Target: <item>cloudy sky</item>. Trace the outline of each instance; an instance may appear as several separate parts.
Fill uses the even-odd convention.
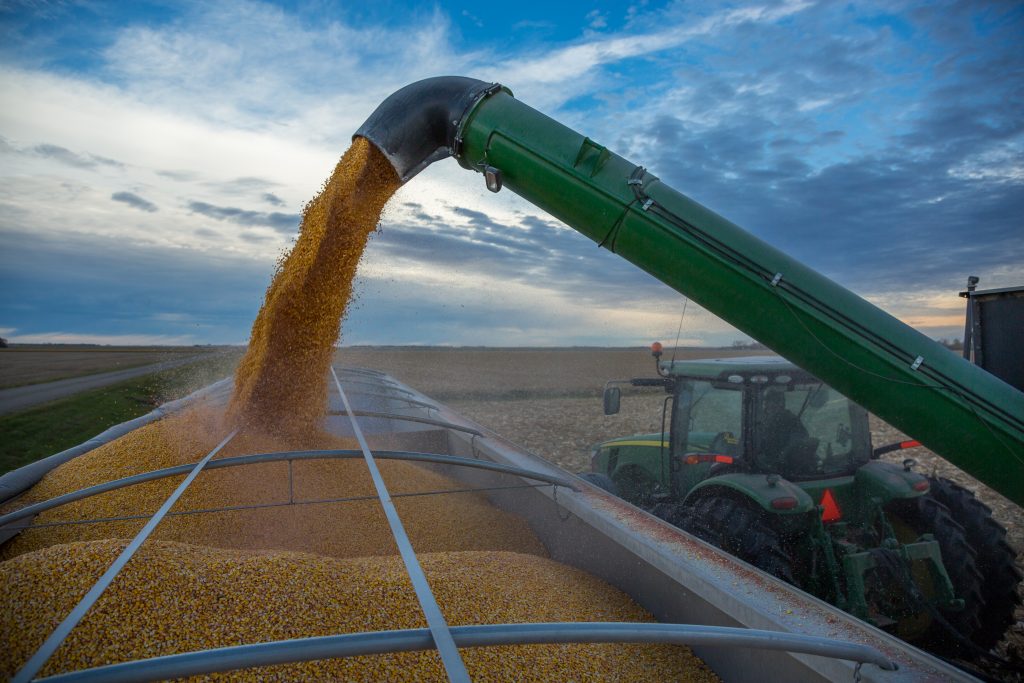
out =
[[[961,336],[962,306],[956,295],[968,274],[980,275],[983,287],[1024,285],[1024,6],[1017,2],[590,2],[255,2],[60,2],[0,0],[0,334],[16,341],[127,343],[244,343],[277,259],[295,236],[301,208],[317,191],[361,122],[390,92],[420,77],[455,74],[502,82],[528,103],[649,169],[663,180],[933,337]],[[432,166],[396,195],[359,271],[358,298],[342,330],[345,344],[628,345],[675,338],[684,302],[680,296],[508,192],[490,195],[480,178],[447,161]],[[690,304],[681,331],[686,343],[727,344],[745,336]]]

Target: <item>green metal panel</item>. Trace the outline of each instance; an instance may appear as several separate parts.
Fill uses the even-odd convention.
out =
[[[923,475],[910,471],[906,471],[893,464],[875,461],[867,464],[858,469],[855,476],[856,484],[863,492],[862,496],[879,498],[885,501],[920,497],[924,493],[914,490],[913,486],[924,480]]]
[[[731,374],[740,374],[746,376],[757,374],[764,374],[772,376],[780,374],[789,375],[798,381],[809,381],[811,376],[783,358],[775,356],[756,356],[752,357],[738,357],[732,358],[662,361],[660,365],[661,371],[673,376],[712,379],[723,379]]]
[[[615,253],[619,254],[811,373],[1021,505],[1024,504],[1024,394],[963,359],[845,289],[645,173],[639,189],[627,183],[638,167],[501,91],[481,101],[464,120],[460,133],[459,163],[479,171],[485,164],[501,169],[505,186]]]
[[[724,488],[738,493],[748,498],[770,513],[777,515],[802,515],[814,509],[815,503],[808,494],[795,484],[783,479],[778,480],[774,485],[769,483],[765,475],[738,473],[732,473],[706,479],[692,489],[686,496],[686,503],[690,504],[711,490]],[[772,499],[789,497],[796,498],[797,504],[791,509],[772,509],[771,504]]]

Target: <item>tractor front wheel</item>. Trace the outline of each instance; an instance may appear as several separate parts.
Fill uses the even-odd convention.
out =
[[[967,541],[976,553],[976,566],[983,579],[981,590],[984,606],[980,616],[981,625],[975,632],[972,639],[979,647],[988,650],[1001,640],[1007,629],[1015,621],[1014,614],[1020,600],[1017,590],[1022,578],[1015,564],[1016,555],[1006,541],[1006,529],[993,519],[991,509],[976,499],[973,493],[946,478],[930,478],[931,488],[930,495],[948,508],[951,515],[964,529]]]
[[[576,475],[581,479],[615,496],[621,496],[617,485],[611,478],[604,474],[596,472],[583,472]]]
[[[684,530],[789,583],[795,585],[792,560],[784,550],[779,535],[767,522],[766,513],[750,504],[730,497],[707,495],[691,504],[683,506],[671,521]]]
[[[616,473],[613,479],[622,498],[639,507],[646,509],[650,508],[662,492],[661,484],[639,467],[626,467]]]

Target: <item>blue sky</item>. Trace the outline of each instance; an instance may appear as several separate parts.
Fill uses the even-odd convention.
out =
[[[244,343],[278,257],[295,236],[300,209],[320,187],[355,130],[383,98],[409,81],[452,73],[503,82],[522,100],[647,168],[673,186],[934,337],[961,336],[962,305],[956,295],[968,274],[981,275],[983,287],[1024,285],[1024,5],[1007,2],[610,2],[592,3],[242,2],[0,2],[0,335],[18,341],[125,343]],[[675,338],[683,298],[510,193],[489,194],[480,179],[447,160],[428,169],[396,194],[360,268],[357,299],[342,329],[345,344],[628,345]],[[726,344],[745,336],[691,304],[681,332],[685,343]]]

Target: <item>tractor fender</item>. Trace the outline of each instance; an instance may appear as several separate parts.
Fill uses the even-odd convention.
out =
[[[791,515],[803,514],[814,510],[816,506],[811,496],[795,484],[785,479],[779,478],[773,483],[769,482],[768,475],[743,473],[728,473],[703,480],[686,495],[684,504],[688,506],[694,504],[696,500],[713,492],[719,493],[724,489],[749,499],[771,514]],[[796,503],[789,507],[776,507],[772,505],[773,501],[785,498],[795,499]]]
[[[883,501],[914,498],[922,496],[929,491],[929,482],[925,476],[891,463],[879,461],[872,461],[858,468],[855,475],[855,482],[858,488],[870,496],[878,498]]]

